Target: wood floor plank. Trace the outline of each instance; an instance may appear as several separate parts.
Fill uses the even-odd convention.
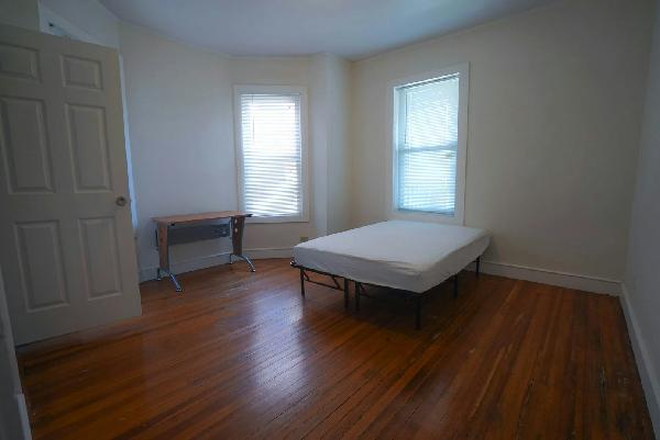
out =
[[[654,439],[653,433],[620,304],[614,297],[486,275],[462,272],[460,298],[452,299],[451,285],[440,285],[425,302],[422,330],[414,330],[413,305],[379,289],[369,289],[374,299],[365,298],[361,311],[344,310],[342,293],[311,284],[304,299],[299,294],[299,275],[283,260],[261,260],[255,274],[238,265],[215,267],[180,276],[186,293],[177,295],[166,281],[142,284],[143,317],[19,348],[19,358],[35,439],[384,439]]]

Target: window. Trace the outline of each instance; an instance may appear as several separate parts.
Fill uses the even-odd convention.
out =
[[[237,86],[235,91],[238,158],[239,172],[239,196],[241,209],[254,215],[257,221],[305,221],[307,213],[304,186],[304,150],[305,144],[304,127],[305,93],[303,88],[285,87],[257,87]]]
[[[465,146],[464,126],[465,112],[465,88],[463,83],[467,81],[466,68],[454,69],[429,79],[415,80],[394,87],[394,124],[393,137],[394,149],[393,172],[393,204],[396,212],[435,214],[450,222],[462,223]]]

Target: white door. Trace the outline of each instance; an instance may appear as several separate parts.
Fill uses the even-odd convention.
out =
[[[112,49],[0,25],[0,265],[4,270],[8,305],[16,343],[21,344],[141,314],[141,309],[128,192],[121,95],[117,52]]]

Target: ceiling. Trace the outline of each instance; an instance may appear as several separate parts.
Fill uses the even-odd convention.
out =
[[[467,28],[481,23],[548,3],[553,0],[186,0],[100,0],[106,7],[124,21],[147,27],[176,40],[228,55],[245,56],[275,56],[304,55],[322,52],[328,52],[354,60],[363,58],[417,41]]]

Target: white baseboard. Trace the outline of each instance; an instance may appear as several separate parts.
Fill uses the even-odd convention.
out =
[[[205,256],[199,258],[171,263],[172,271],[177,274],[183,273],[229,263],[229,252]],[[292,255],[292,248],[257,248],[255,249],[246,249],[244,252],[247,257],[255,260],[273,258],[290,258]],[[139,278],[140,282],[155,279],[156,275],[157,266],[139,269]]]
[[[633,308],[630,303],[627,287],[622,282],[622,291],[620,300],[627,324],[629,334],[646,399],[647,406],[651,417],[655,433],[660,435],[660,386],[658,373],[652,364],[646,343],[640,328]]]
[[[543,269],[529,267],[506,263],[489,261],[481,261],[480,270],[484,273],[506,277],[563,287],[589,292],[605,294],[617,296],[621,294],[621,285],[620,281],[606,279]],[[474,270],[474,263],[468,266],[468,270]]]
[[[258,259],[281,258],[292,258],[293,254],[293,248],[261,248],[259,249],[254,249],[246,250],[245,252],[248,257],[252,259]]]
[[[482,261],[480,269],[483,273],[524,280],[580,290],[589,292],[607,294],[617,296],[621,294],[621,283],[618,281],[529,267],[500,262]],[[184,261],[172,263],[173,272],[178,274],[229,263],[229,253],[225,252]],[[292,258],[292,248],[259,248],[246,250],[244,254],[253,259],[284,258]],[[157,267],[140,269],[140,282],[155,279]],[[474,264],[470,264],[467,269],[474,270]]]

